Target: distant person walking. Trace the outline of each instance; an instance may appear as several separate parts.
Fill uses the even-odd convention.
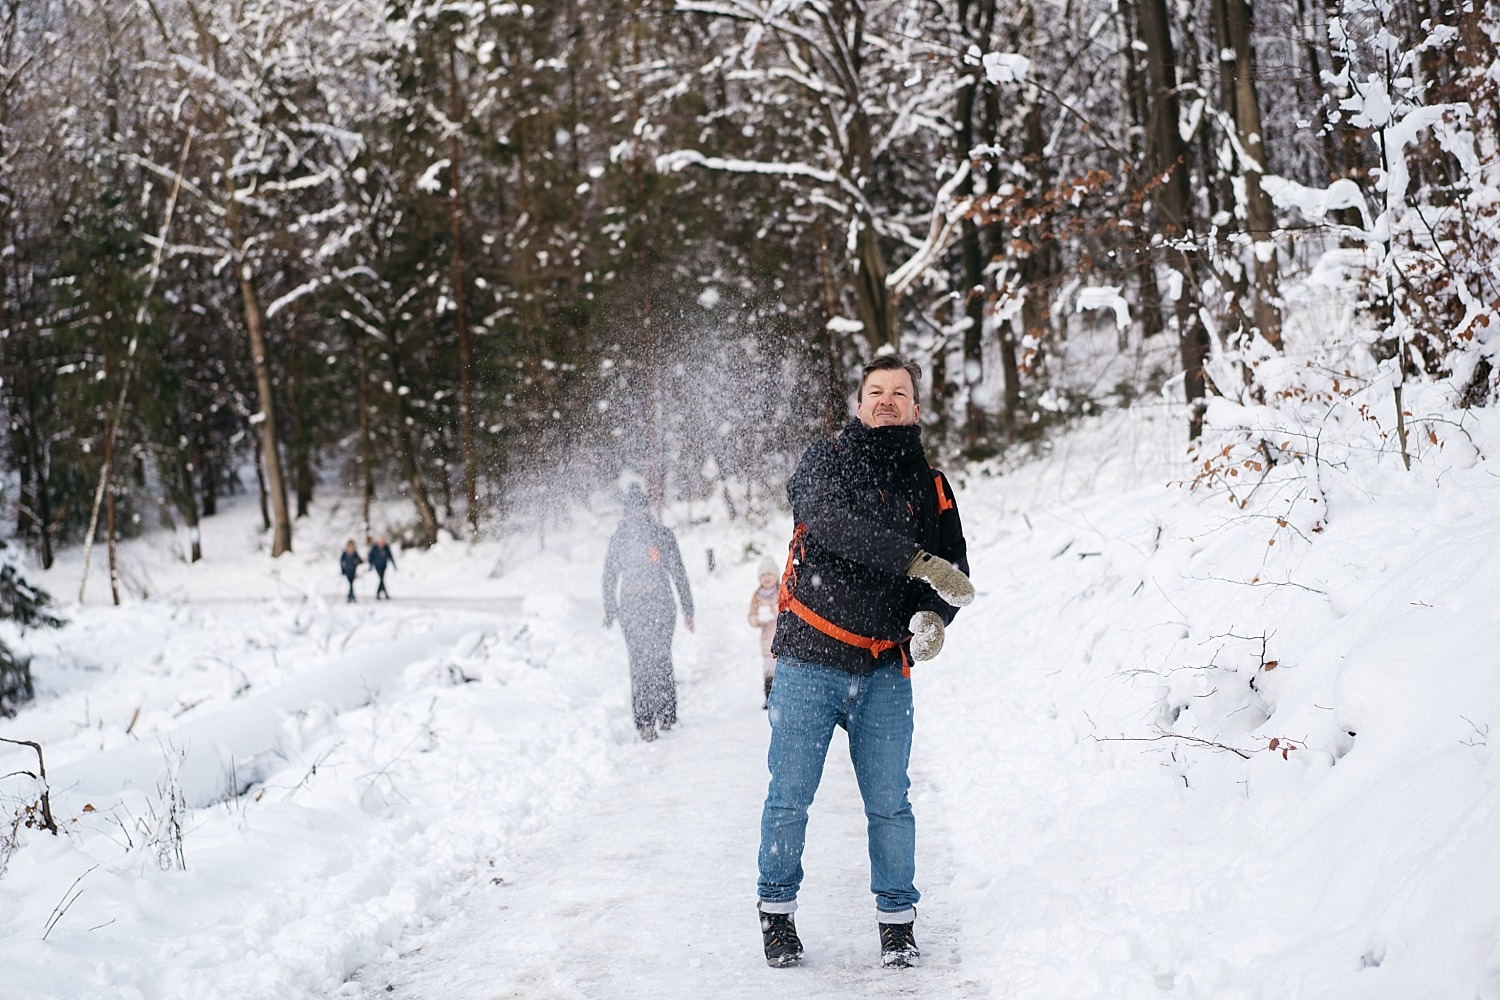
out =
[[[387,567],[395,570],[396,566],[393,554],[384,536],[379,536],[369,549],[368,556],[368,563],[377,574],[379,583],[376,594],[377,601],[383,596],[389,601],[390,596],[386,588],[384,577]]]
[[[671,652],[677,609],[671,589],[675,586],[687,630],[694,628],[692,595],[674,534],[655,520],[643,490],[633,483],[626,494],[622,519],[610,541],[603,574],[604,627],[609,628],[618,617],[629,655],[634,722],[642,739],[649,742],[676,723],[676,695]]]
[[[774,559],[767,557],[760,562],[758,569],[759,578],[757,590],[752,594],[748,615],[749,626],[759,630],[764,692],[763,709],[767,708],[775,674],[776,658],[772,651],[772,644],[776,631],[778,592],[780,571]]]
[[[348,582],[347,602],[355,602],[354,583],[358,568],[362,563],[354,540],[350,539],[340,557],[340,570]]]
[[[943,646],[945,628],[960,607],[973,601],[963,532],[951,488],[943,474],[928,465],[919,427],[918,365],[897,355],[881,355],[863,366],[855,418],[832,440],[818,440],[807,449],[787,486],[795,524],[774,645],[779,660],[770,699],[769,785],[761,822],[758,893],[765,959],[772,967],[795,964],[804,952],[793,918],[803,874],[802,861],[808,817],[835,725],[844,729],[867,820],[870,885],[876,904],[882,966],[908,966],[920,955],[915,939],[915,822],[908,796],[914,710],[909,663],[933,658]]]

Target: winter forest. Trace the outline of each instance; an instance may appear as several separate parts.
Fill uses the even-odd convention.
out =
[[[1500,1000],[1500,762],[1487,738],[1500,721],[1500,474],[1500,3],[1472,0],[0,0],[0,998],[342,998],[604,1000],[880,996],[1081,1000]],[[876,969],[861,799],[842,743],[831,752],[809,828],[801,969],[767,969],[755,927],[755,840],[767,785],[758,649],[743,610],[761,566],[787,559],[787,479],[808,446],[848,423],[863,361],[894,350],[920,363],[920,439],[961,506],[976,597],[913,676],[921,966]],[[624,649],[598,593],[607,544],[631,484],[677,540],[698,607],[670,637],[682,725],[643,744],[631,722]],[[391,600],[373,604],[368,569],[338,581],[339,549],[391,540]]]
[[[1449,379],[1463,406],[1485,405],[1495,388],[1486,346],[1496,302],[1494,11],[1479,3],[1297,2],[961,3],[573,3],[220,0],[102,0],[91,4],[7,2],[0,25],[0,229],[3,239],[0,358],[17,535],[49,565],[58,546],[127,535],[164,517],[191,530],[230,492],[258,492],[275,555],[292,547],[324,468],[371,497],[397,492],[411,504],[407,543],[495,530],[631,466],[647,477],[655,503],[719,491],[730,480],[774,481],[813,432],[842,422],[847,379],[860,359],[889,346],[914,354],[929,369],[928,436],[970,461],[1029,447],[1072,417],[1167,392],[1186,402],[1181,439],[1198,438],[1209,398],[1255,403],[1353,390],[1354,382],[1275,376],[1289,321],[1284,287],[1313,273],[1358,290],[1359,324],[1395,393],[1406,379]],[[1155,341],[1172,348],[1100,385],[1069,370],[1068,338],[1088,325],[1114,328],[1122,357]],[[715,416],[729,406],[748,419],[734,429]]]

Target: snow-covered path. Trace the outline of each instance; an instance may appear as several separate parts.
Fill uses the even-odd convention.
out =
[[[357,979],[371,998],[617,998],[924,996],[984,995],[963,982],[955,909],[943,903],[953,870],[935,805],[918,798],[919,882],[931,901],[920,906],[919,939],[926,956],[921,968],[880,970],[862,811],[842,732],[837,732],[811,819],[798,924],[809,954],[801,968],[772,970],[764,965],[753,904],[759,810],[765,789],[766,717],[758,707],[751,633],[737,625],[738,599],[700,610],[700,634],[687,641],[678,665],[681,724],[654,744],[634,743],[607,751],[620,754],[618,776],[602,794],[514,847],[488,882],[460,899],[452,915],[402,943],[400,958],[364,968]],[[924,785],[919,766],[913,783]]]

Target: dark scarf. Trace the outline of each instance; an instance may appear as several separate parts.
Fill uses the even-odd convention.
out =
[[[878,467],[919,462],[925,466],[925,452],[921,438],[921,427],[917,424],[868,428],[855,417],[840,433],[838,440],[840,447],[849,449],[849,457],[860,464]]]

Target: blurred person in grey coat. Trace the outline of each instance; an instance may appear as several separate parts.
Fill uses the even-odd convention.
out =
[[[630,667],[634,721],[642,740],[650,741],[676,723],[676,697],[671,648],[679,600],[687,630],[693,631],[693,600],[675,534],[655,520],[642,487],[632,484],[626,494],[622,519],[610,540],[603,575],[604,626],[609,629],[618,618],[627,647]]]
[[[376,573],[378,577],[378,587],[376,593],[377,601],[383,596],[389,601],[390,596],[386,588],[384,577],[387,567],[395,570],[396,566],[394,556],[385,536],[379,536],[369,549],[367,560],[369,565]]]

